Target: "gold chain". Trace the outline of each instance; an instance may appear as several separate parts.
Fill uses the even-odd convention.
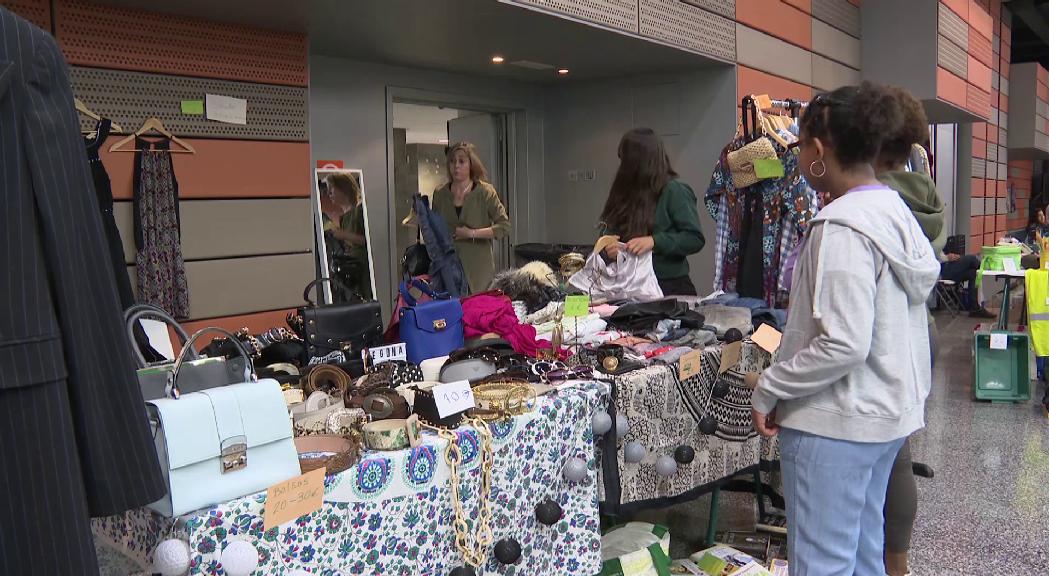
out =
[[[490,498],[494,455],[491,432],[487,424],[479,418],[468,418],[463,421],[476,428],[479,439],[481,478],[481,488],[479,494],[479,504],[473,546],[469,544],[469,526],[459,494],[460,479],[458,466],[462,461],[462,450],[456,442],[457,436],[453,431],[441,428],[434,428],[440,437],[448,441],[445,457],[450,469],[451,497],[455,516],[453,524],[456,533],[455,541],[467,564],[478,568],[487,556],[487,549],[494,539],[491,527]]]

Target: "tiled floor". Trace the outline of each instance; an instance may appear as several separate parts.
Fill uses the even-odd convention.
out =
[[[1039,384],[1032,402],[1019,404],[976,403],[972,398],[972,331],[976,323],[963,314],[959,317],[939,316],[940,346],[931,395],[927,403],[927,427],[912,438],[914,458],[935,468],[934,479],[918,479],[919,505],[912,545],[912,566],[915,576],[929,576],[991,573],[1004,575],[1049,574],[1049,421],[1039,403],[1043,390]],[[701,548],[709,506],[707,497],[698,501],[643,515],[645,520],[664,523],[672,530],[672,557],[682,557]],[[750,529],[753,524],[753,499],[745,495],[725,495],[718,529]]]

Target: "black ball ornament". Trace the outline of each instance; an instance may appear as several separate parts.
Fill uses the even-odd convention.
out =
[[[449,574],[449,576],[476,576],[476,570],[472,566],[466,565],[454,568]]]
[[[521,546],[516,540],[509,538],[500,540],[495,545],[494,550],[495,556],[502,564],[506,565],[515,563],[520,559],[522,551]]]
[[[730,328],[725,332],[724,339],[724,343],[731,343],[738,342],[743,340],[743,334],[739,329],[735,328]]]
[[[711,435],[715,433],[717,429],[717,423],[716,419],[708,415],[704,415],[701,419],[699,423],[699,428],[702,433],[706,435]]]
[[[674,452],[674,459],[680,464],[689,464],[695,459],[695,451],[691,446],[685,445],[681,445],[676,448]]]
[[[719,379],[714,386],[712,390],[712,396],[719,399],[725,397],[728,393],[730,388],[730,384],[727,380],[723,379]]]
[[[550,526],[561,520],[563,513],[561,506],[554,500],[547,498],[536,506],[535,512],[537,520],[543,525]]]

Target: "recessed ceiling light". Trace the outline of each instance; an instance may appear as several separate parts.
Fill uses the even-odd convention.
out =
[[[562,76],[568,75],[570,71],[566,68],[561,68],[557,70],[557,73]]]
[[[492,63],[496,64],[500,64],[504,62],[505,60],[506,59],[502,56],[496,55],[491,58]]]

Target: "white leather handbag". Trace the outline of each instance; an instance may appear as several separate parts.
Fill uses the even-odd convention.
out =
[[[271,379],[255,381],[254,369],[249,360],[251,381],[147,402],[146,407],[155,430],[155,443],[161,467],[166,470],[168,495],[148,506],[168,518],[264,490],[270,486],[300,474],[298,455],[293,440],[292,427],[284,397],[278,382]],[[221,329],[205,328],[192,336],[175,362],[169,387],[177,395],[178,372],[197,338],[209,331],[227,332]]]

